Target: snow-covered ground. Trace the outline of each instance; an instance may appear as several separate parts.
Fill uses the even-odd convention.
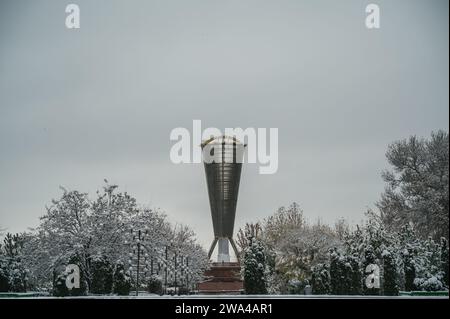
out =
[[[331,295],[199,295],[183,295],[179,296],[148,294],[141,294],[138,296],[131,296],[96,295],[73,297],[58,297],[38,295],[34,296],[28,293],[26,294],[16,294],[13,296],[10,294],[0,294],[0,298],[41,299],[449,299],[449,296],[379,296]]]

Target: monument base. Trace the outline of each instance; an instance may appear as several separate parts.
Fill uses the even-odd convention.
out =
[[[206,280],[198,284],[198,290],[199,294],[231,294],[229,295],[241,294],[243,291],[243,282],[240,275],[240,267],[239,263],[235,262],[216,262],[211,264],[209,270],[205,271]]]

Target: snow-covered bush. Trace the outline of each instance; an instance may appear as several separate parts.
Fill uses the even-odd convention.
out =
[[[306,282],[303,282],[299,280],[295,279],[291,279],[288,283],[288,293],[291,294],[303,294],[304,292],[304,287],[306,286]]]
[[[113,282],[113,293],[114,293],[118,295],[129,295],[131,287],[131,279],[129,275],[125,269],[123,262],[119,260],[116,264],[114,273]]]
[[[9,279],[9,271],[7,267],[0,261],[0,292],[8,292],[10,288],[9,284],[10,280]]]
[[[66,261],[62,260],[54,264],[53,271],[53,287],[52,292],[53,296],[63,297],[66,296],[83,296],[87,295],[88,291],[87,273],[86,272],[85,267],[82,263],[82,259],[79,253],[73,253]],[[69,274],[67,271],[67,265],[71,265],[77,265],[80,271],[79,276],[79,288],[74,287],[70,289],[67,286],[66,280]]]
[[[447,289],[449,288],[449,247],[448,242],[446,238],[441,238],[441,256],[440,265],[442,273],[442,278],[443,282]]]
[[[90,292],[94,294],[107,294],[111,293],[112,289],[113,281],[113,272],[114,270],[112,265],[109,261],[106,256],[102,255],[99,256],[97,255],[90,260],[91,264],[90,268],[91,278]]]
[[[149,293],[160,294],[164,293],[163,292],[163,287],[162,282],[163,282],[161,277],[157,275],[152,275],[148,278],[147,283],[147,289]]]
[[[443,269],[443,265],[448,257],[445,256],[445,248],[443,250],[442,245],[445,245],[445,240],[439,244],[435,242],[431,237],[426,240],[421,239],[410,225],[405,225],[400,232],[398,249],[402,259],[404,271],[404,288],[406,291],[419,290],[441,290],[446,287],[445,280],[445,269]]]
[[[13,292],[26,292],[27,288],[27,273],[25,269],[23,267],[20,262],[14,260],[10,262],[9,269],[10,267],[9,274],[10,276],[9,281],[9,290]]]
[[[415,278],[414,281],[414,285],[418,290],[431,291],[436,291],[443,290],[444,286],[441,280],[434,276],[432,276],[428,278]]]
[[[55,270],[54,277],[52,293],[54,297],[60,297],[69,296],[69,291],[66,285],[67,272],[66,274],[65,272],[57,273]]]

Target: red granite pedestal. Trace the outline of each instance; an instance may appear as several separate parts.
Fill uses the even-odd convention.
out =
[[[240,276],[240,265],[235,262],[229,262],[217,263],[211,263],[210,269],[205,272],[205,281],[198,284],[198,290],[200,294],[241,294],[243,290],[243,282]]]

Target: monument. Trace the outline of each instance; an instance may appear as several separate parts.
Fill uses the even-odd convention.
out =
[[[242,283],[240,276],[239,253],[233,238],[234,225],[241,171],[244,153],[245,145],[233,137],[224,136],[210,138],[201,144],[207,183],[210,207],[213,226],[214,237],[208,253],[210,260],[217,244],[218,247],[217,261],[212,263],[210,269],[205,274],[207,280],[199,284],[199,291],[202,293],[239,293],[242,289]],[[230,244],[236,256],[237,262],[231,262],[229,250]]]

